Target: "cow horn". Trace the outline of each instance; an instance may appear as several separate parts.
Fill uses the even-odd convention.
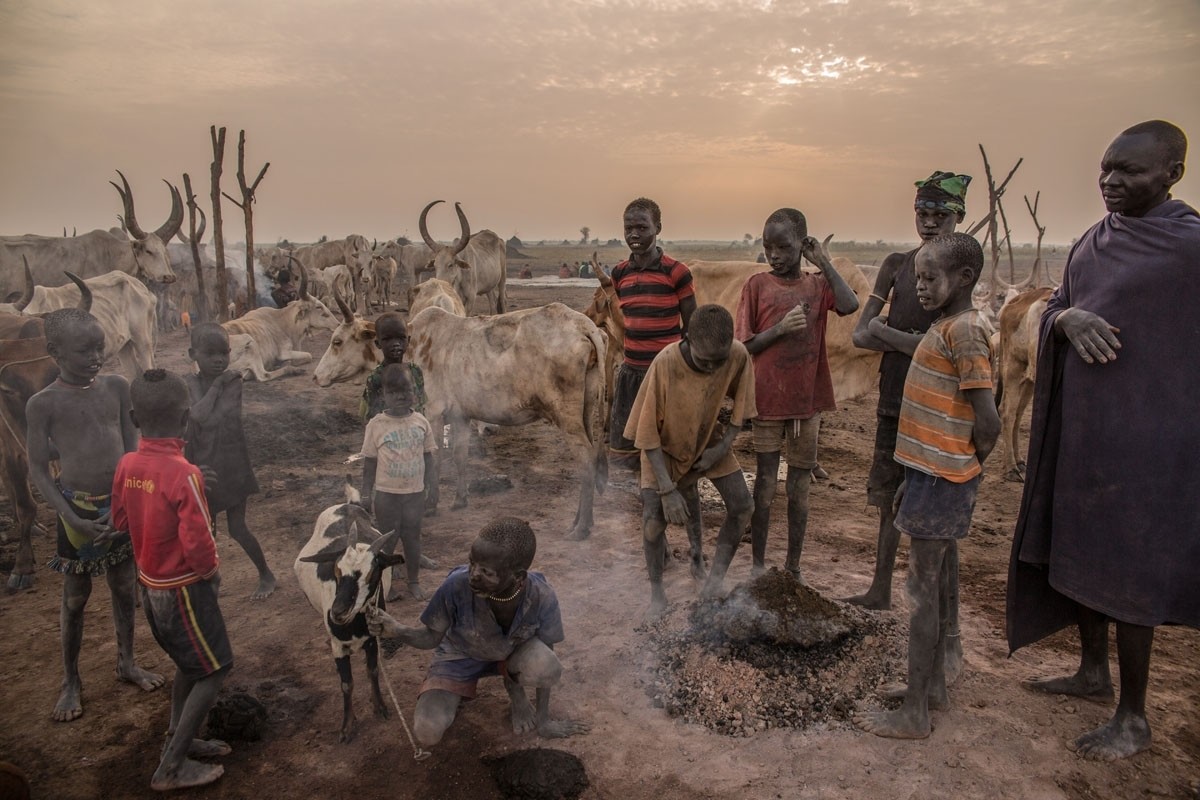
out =
[[[111,181],[110,182],[118,192],[122,199],[125,213],[122,223],[131,236],[139,240],[144,240],[147,235],[140,227],[136,219],[131,189],[126,178],[120,170],[116,170],[121,179],[124,189]]]
[[[341,296],[335,285],[333,288],[333,295],[336,303],[342,313],[344,319],[347,324],[353,324],[353,314],[345,301]]]
[[[200,216],[200,224],[196,233],[195,240],[197,244],[201,244],[206,230],[206,216],[203,208],[196,206],[196,209]],[[191,244],[192,240],[184,233],[181,226],[179,231],[176,234],[176,238],[186,244]]]
[[[167,184],[171,194],[172,204],[171,212],[167,221],[154,232],[163,243],[170,241],[181,228],[184,216],[184,209],[180,193],[176,187],[164,179],[163,182]]]
[[[26,256],[22,253],[22,259],[24,263],[25,283],[26,285],[25,292],[19,300],[14,303],[14,307],[18,312],[22,312],[33,299],[34,291],[34,284],[30,267]]]
[[[93,295],[91,290],[83,280],[76,275],[68,271],[63,272],[80,289],[81,295],[80,302],[78,306],[81,310],[90,312],[93,301]]]
[[[295,263],[300,275],[300,283],[298,288],[299,294],[299,299],[304,300],[310,299],[307,290],[307,275],[304,267],[289,251],[287,255],[289,262]]]
[[[445,201],[440,200],[436,200],[429,203],[422,211],[419,218],[419,230],[425,243],[432,250],[436,251],[438,247],[437,243],[433,240],[428,231],[426,220],[429,210],[435,205]]]
[[[372,251],[374,251],[377,247],[377,238],[373,238],[372,245]]]
[[[462,211],[460,203],[456,202],[455,209],[460,222],[461,230],[461,236],[453,253],[456,255],[464,250],[470,241],[471,233],[469,224],[464,212]]]

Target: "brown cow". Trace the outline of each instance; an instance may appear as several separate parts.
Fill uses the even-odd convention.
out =
[[[1033,394],[1036,369],[1039,323],[1053,289],[1037,288],[1024,291],[1004,304],[999,313],[999,345],[996,351],[999,410],[1002,426],[1001,438],[1005,445],[1004,476],[1006,480],[1024,481],[1025,460],[1019,457],[1019,429],[1021,418]]]

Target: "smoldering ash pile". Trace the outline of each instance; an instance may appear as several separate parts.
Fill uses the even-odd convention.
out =
[[[876,704],[880,685],[903,680],[905,639],[891,615],[883,615],[826,599],[786,571],[772,569],[748,582],[740,584],[725,598],[697,601],[682,630],[668,630],[666,620],[651,631],[657,656],[653,682],[646,688],[655,706],[663,707],[672,715],[730,736],[747,736],[772,728],[807,728],[847,722],[857,708]]]

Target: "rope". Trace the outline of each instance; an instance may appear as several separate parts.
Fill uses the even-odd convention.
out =
[[[415,761],[422,761],[430,757],[432,753],[423,749],[417,744],[407,723],[403,712],[394,692],[393,687],[384,665],[384,660],[381,656],[378,660],[379,671],[409,741],[413,749],[413,757]],[[383,594],[382,583],[375,597],[375,610],[379,609]]]

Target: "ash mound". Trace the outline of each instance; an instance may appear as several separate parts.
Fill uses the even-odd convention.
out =
[[[827,599],[786,572],[773,569],[746,583],[737,585],[727,598],[696,602],[682,629],[669,630],[669,616],[649,631],[657,658],[652,680],[646,689],[654,704],[686,722],[701,724],[721,734],[744,737],[771,728],[807,728],[831,724],[848,724],[852,712],[873,702],[878,685],[902,678],[905,641],[894,618]]]

